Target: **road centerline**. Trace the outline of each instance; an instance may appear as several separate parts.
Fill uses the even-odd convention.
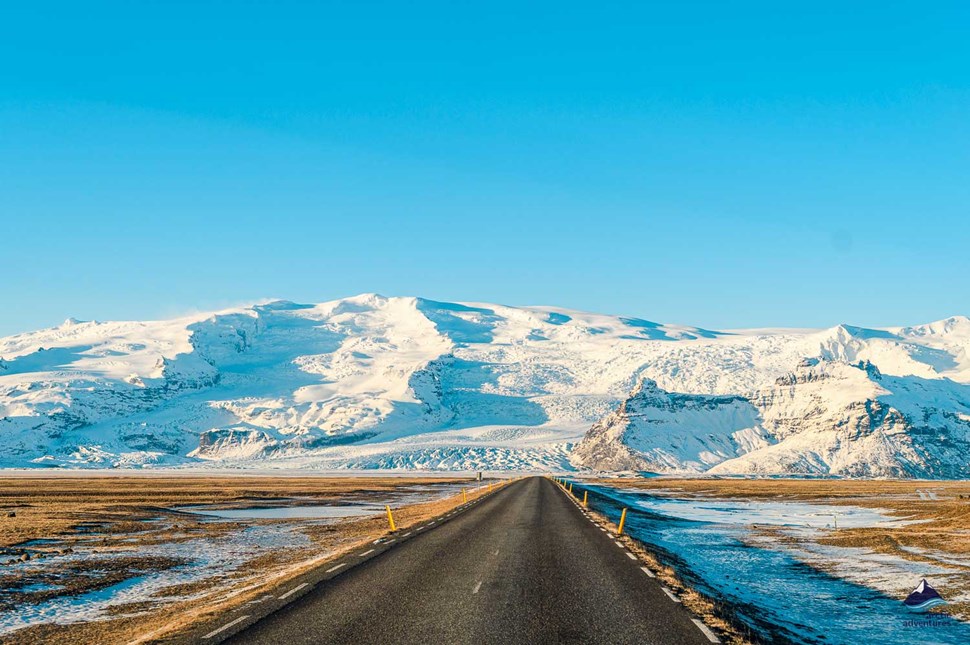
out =
[[[399,642],[405,633],[409,642],[554,642],[564,633],[574,642],[600,642],[606,633],[616,642],[675,642],[681,645],[706,645],[710,642],[684,609],[671,606],[664,596],[674,599],[638,563],[632,567],[627,559],[638,560],[616,539],[621,552],[607,548],[596,529],[583,522],[583,509],[574,502],[575,511],[549,479],[523,478],[469,504],[450,521],[429,522],[402,535],[393,549],[369,550],[330,568],[328,573],[347,566],[341,575],[319,578],[298,596],[293,589],[291,601],[235,634],[227,642],[243,645]]]

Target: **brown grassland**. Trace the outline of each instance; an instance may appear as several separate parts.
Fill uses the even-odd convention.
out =
[[[342,552],[389,533],[385,516],[374,516],[329,522],[290,520],[207,521],[198,515],[170,510],[177,505],[214,504],[225,508],[254,506],[380,501],[396,490],[470,480],[425,477],[309,477],[85,476],[73,477],[13,477],[0,479],[0,574],[0,610],[16,608],[19,604],[40,602],[59,595],[74,595],[108,587],[136,574],[161,571],[186,562],[138,556],[137,546],[217,538],[257,523],[288,522],[309,538],[309,547],[276,550],[255,557],[245,565],[216,578],[162,590],[166,600],[149,599],[110,608],[116,618],[67,625],[39,624],[7,634],[0,642],[33,643],[81,643],[148,642],[162,640],[202,620],[267,594],[302,572],[327,562]],[[394,509],[398,529],[404,529],[450,510],[462,502],[460,494]],[[74,552],[85,554],[65,568],[42,567],[46,559]],[[26,566],[37,564],[36,579],[25,580],[22,566],[17,576],[5,570],[9,564],[30,558]],[[41,591],[17,592],[26,582],[40,583]],[[56,575],[56,590],[44,584]],[[171,597],[191,594],[191,598],[172,601]]]

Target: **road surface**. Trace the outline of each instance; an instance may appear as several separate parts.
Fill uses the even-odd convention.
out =
[[[397,537],[391,544],[380,544],[347,556],[326,579],[293,583],[292,599],[259,621],[248,615],[224,617],[223,624],[206,634],[203,641],[210,644],[228,636],[228,642],[241,644],[398,643],[473,644],[568,643],[709,644],[711,639],[691,616],[627,550],[585,516],[582,510],[552,481],[538,476],[517,481],[433,526]]]

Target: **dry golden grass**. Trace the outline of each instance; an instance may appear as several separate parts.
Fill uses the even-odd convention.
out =
[[[182,505],[284,500],[300,496],[319,503],[330,500],[367,497],[408,485],[419,485],[452,481],[440,478],[268,477],[166,477],[162,476],[39,477],[0,478],[0,546],[11,546],[30,539],[73,536],[75,527],[86,522],[109,522],[111,533],[126,534],[145,527],[139,522],[158,516],[159,511]],[[182,518],[193,524],[199,523],[194,517]]]
[[[213,538],[242,528],[254,522],[207,522],[198,516],[167,510],[174,506],[201,504],[249,506],[255,502],[277,506],[298,498],[301,504],[337,501],[378,499],[397,488],[468,480],[435,478],[231,477],[138,477],[40,477],[0,479],[0,546],[10,547],[28,540],[58,538],[57,551],[91,537],[76,530],[79,525],[99,522],[97,551],[131,548],[133,543]],[[194,598],[172,602],[154,602],[150,600],[111,608],[116,618],[72,625],[40,625],[13,632],[0,642],[73,644],[159,641],[178,633],[201,621],[262,596],[302,573],[339,556],[342,552],[389,533],[384,516],[344,520],[331,524],[293,520],[258,520],[296,524],[310,539],[311,547],[282,549],[253,558],[246,566],[217,579],[164,589],[167,596],[194,594]],[[395,521],[402,530],[453,509],[463,501],[460,493],[444,499],[396,508]],[[108,571],[101,586],[112,585],[123,571]],[[145,529],[153,525],[144,521],[161,516],[166,520],[157,530]],[[173,562],[157,563],[159,569],[173,566]],[[71,593],[91,590],[79,587]],[[476,496],[470,488],[469,498]]]

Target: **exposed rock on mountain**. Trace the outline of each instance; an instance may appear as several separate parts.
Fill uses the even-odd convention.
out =
[[[575,465],[601,470],[648,470],[656,472],[707,472],[721,474],[804,474],[864,477],[970,477],[970,387],[945,379],[885,376],[869,360],[851,364],[842,361],[807,358],[794,370],[746,398],[700,397],[659,392],[653,383],[646,380],[618,409],[593,426],[571,455]]]
[[[657,472],[702,472],[716,464],[769,444],[760,425],[757,408],[741,396],[716,396],[669,393],[659,388],[653,380],[644,379],[618,409],[593,426],[571,454],[575,464],[602,470],[643,470]]]

